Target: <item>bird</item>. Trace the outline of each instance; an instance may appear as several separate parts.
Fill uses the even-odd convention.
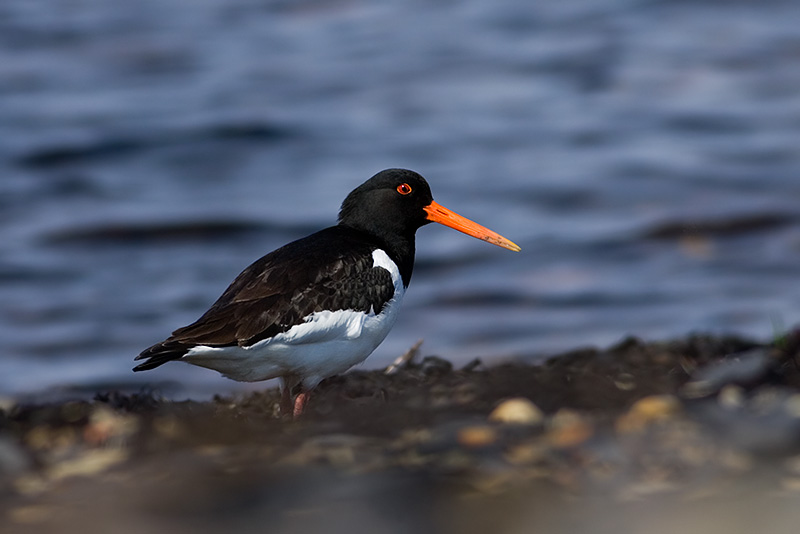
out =
[[[416,231],[424,225],[435,222],[512,251],[519,251],[520,247],[504,237],[434,202],[429,184],[419,173],[405,169],[387,169],[377,173],[347,195],[341,206],[337,224],[290,243],[263,256],[243,270],[203,315],[193,323],[176,330],[166,339],[142,351],[134,360],[143,360],[132,371],[150,370],[170,361],[181,361],[214,370],[233,380],[251,382],[281,378],[280,414],[295,419],[303,413],[311,392],[323,379],[342,373],[365,360],[384,339],[394,324],[402,300],[411,280],[414,263]]]

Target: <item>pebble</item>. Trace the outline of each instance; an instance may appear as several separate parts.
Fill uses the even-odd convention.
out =
[[[548,450],[542,443],[535,442],[521,444],[510,448],[505,455],[506,460],[513,465],[531,465],[545,458]]]
[[[494,429],[488,426],[468,426],[458,430],[457,435],[457,440],[460,445],[469,448],[483,448],[494,444],[497,440],[497,434]]]
[[[638,501],[656,494],[674,491],[678,488],[677,484],[671,481],[655,479],[656,480],[643,481],[635,482],[628,485],[619,492],[617,497],[621,501]]]
[[[54,428],[44,425],[33,427],[25,436],[24,441],[33,451],[45,451],[64,450],[70,448],[78,442],[76,431],[71,427],[67,427]]]
[[[504,401],[500,404],[489,414],[489,421],[505,424],[516,425],[534,425],[542,423],[544,416],[543,412],[533,403],[529,399],[522,397],[516,397]]]
[[[615,378],[614,383],[617,388],[623,391],[630,391],[636,388],[636,379],[632,374],[628,373],[622,373]]]
[[[739,386],[731,384],[723,387],[719,393],[717,398],[718,402],[723,408],[732,409],[740,408],[745,404],[744,390]]]
[[[91,445],[99,445],[114,442],[120,444],[133,435],[139,429],[139,421],[135,416],[119,414],[106,407],[97,407],[92,412],[89,418],[88,424],[83,428],[83,437],[86,442]]]
[[[594,433],[594,427],[586,418],[579,413],[573,410],[562,408],[553,416],[550,422],[550,429],[546,435],[546,439],[554,448],[567,448],[577,446],[589,439]]]
[[[58,462],[51,466],[48,473],[50,479],[57,480],[75,476],[89,476],[98,474],[106,470],[112,466],[121,462],[128,458],[128,453],[120,449],[108,449],[90,450],[72,459]]]
[[[744,352],[729,356],[724,359],[705,366],[693,372],[690,381],[683,386],[682,393],[686,398],[702,398],[716,393],[726,385],[731,384],[743,385],[755,382],[762,378],[767,374],[774,364],[768,350],[761,348],[757,348]]]
[[[0,414],[5,413],[11,412],[16,405],[16,401],[10,397],[0,396]]]
[[[681,403],[677,398],[671,395],[655,395],[644,397],[636,401],[626,413],[618,417],[615,426],[618,432],[623,433],[640,432],[654,422],[668,419],[681,411]]]

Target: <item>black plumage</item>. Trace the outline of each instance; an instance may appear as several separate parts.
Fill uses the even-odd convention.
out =
[[[394,294],[394,286],[389,272],[385,268],[373,267],[372,251],[380,247],[378,240],[366,234],[343,226],[334,226],[288,244],[259,259],[242,272],[203,316],[193,323],[177,330],[167,339],[143,351],[136,359],[148,359],[135,367],[135,371],[151,369],[169,361],[181,358],[188,350],[197,345],[216,347],[236,345],[246,347],[288,330],[313,312],[347,310],[379,313]]]

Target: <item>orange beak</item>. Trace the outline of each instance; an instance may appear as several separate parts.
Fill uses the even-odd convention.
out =
[[[423,208],[427,214],[426,219],[430,221],[439,223],[469,235],[501,247],[514,251],[521,251],[520,247],[514,243],[500,235],[432,201],[429,205]]]

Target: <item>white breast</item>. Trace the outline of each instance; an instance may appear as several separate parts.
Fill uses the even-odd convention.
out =
[[[217,370],[225,376],[240,381],[257,381],[288,375],[301,377],[304,387],[311,389],[326,377],[340,373],[365,360],[384,339],[394,324],[405,290],[398,268],[383,250],[377,249],[373,252],[373,267],[383,268],[390,272],[394,287],[394,296],[377,315],[373,309],[368,313],[350,310],[328,311],[315,312],[306,317],[303,323],[296,325],[285,332],[259,342],[249,347],[219,347],[195,346],[181,360],[200,366]]]

